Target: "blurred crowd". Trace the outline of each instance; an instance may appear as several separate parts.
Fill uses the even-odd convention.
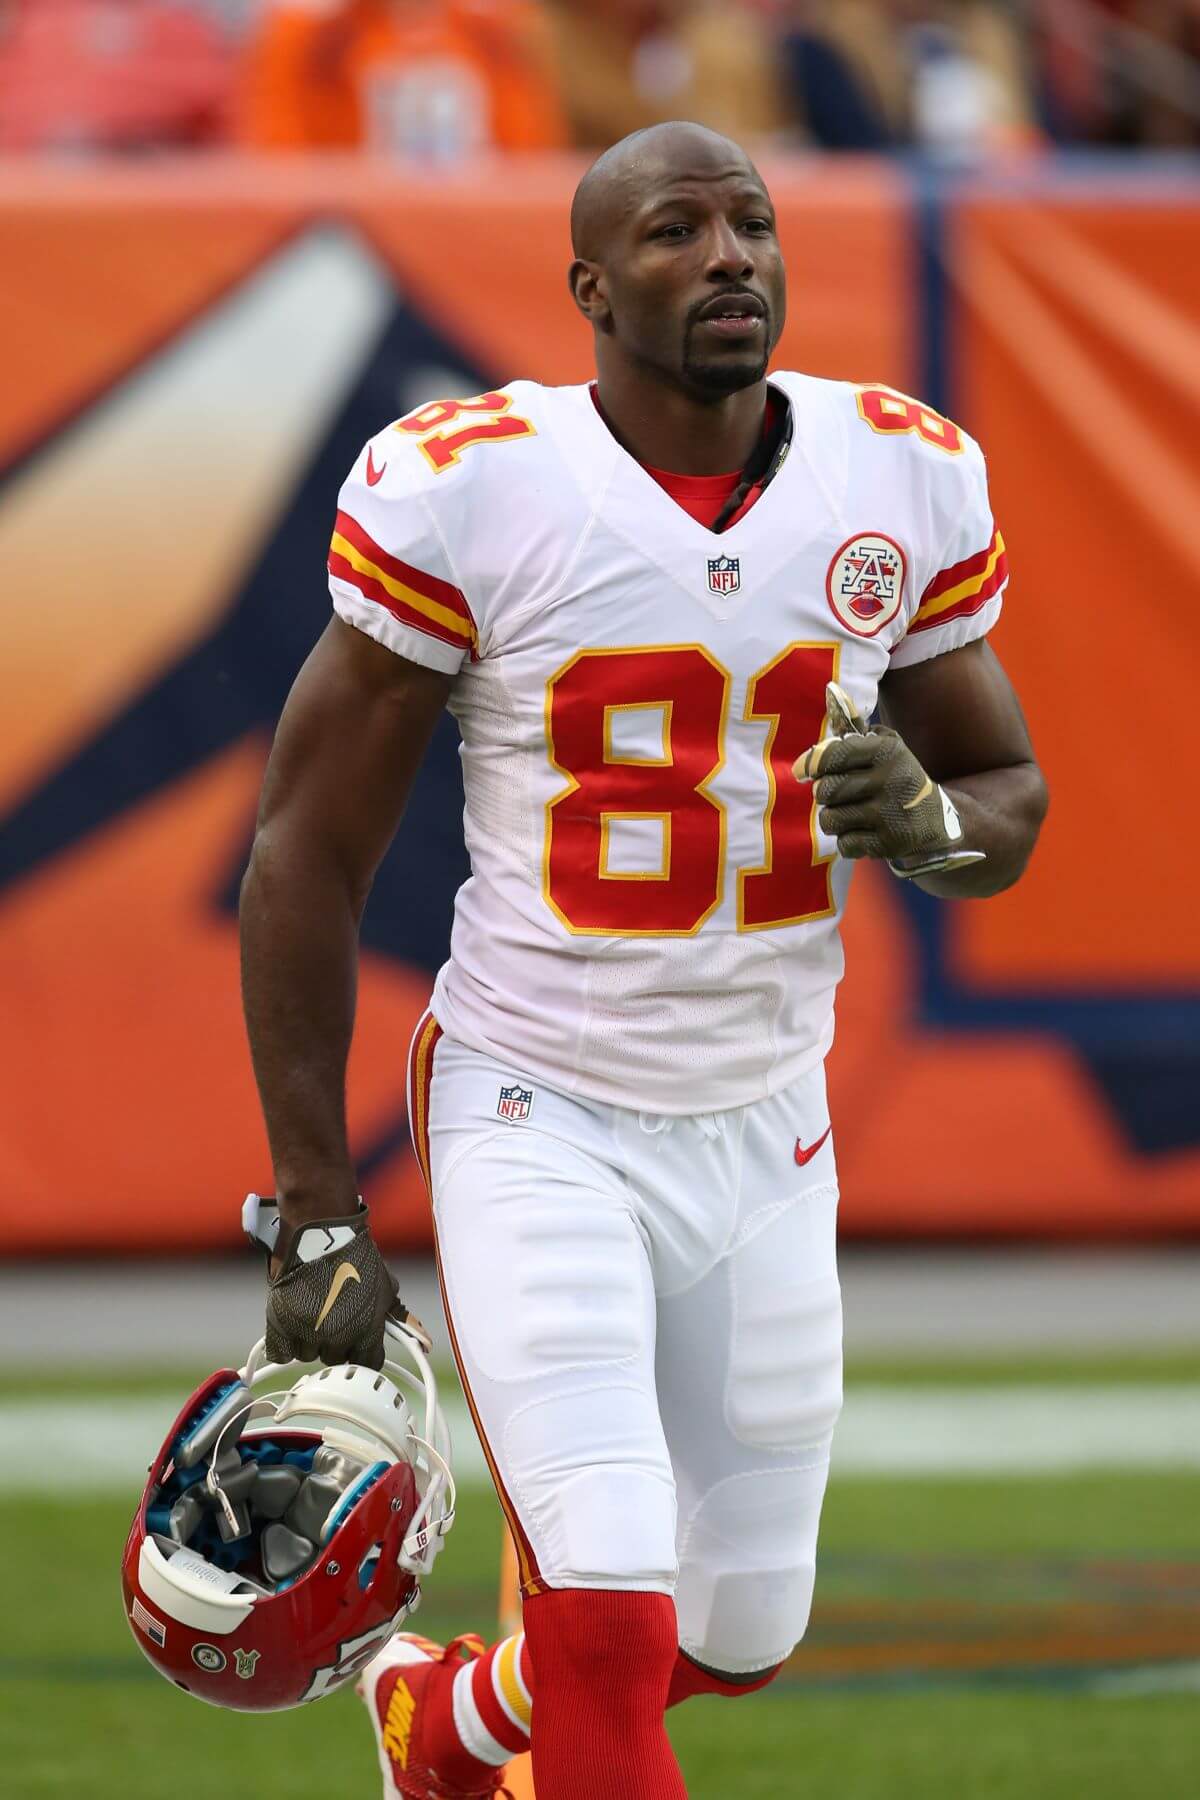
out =
[[[0,0],[0,150],[67,154],[221,145],[273,150],[348,149],[445,162],[483,150],[599,146],[659,119],[690,116],[747,141],[848,151],[913,150],[951,160],[1057,145],[1195,148],[1200,142],[1200,0]]]

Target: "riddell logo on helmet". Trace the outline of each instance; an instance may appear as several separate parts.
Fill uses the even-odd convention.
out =
[[[407,1684],[401,1676],[397,1683],[390,1700],[384,1722],[383,1737],[383,1746],[402,1769],[407,1767],[415,1702]]]

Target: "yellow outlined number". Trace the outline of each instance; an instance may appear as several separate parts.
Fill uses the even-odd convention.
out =
[[[702,645],[688,644],[580,651],[552,676],[547,686],[545,724],[550,761],[568,785],[547,804],[543,870],[543,897],[567,929],[577,935],[634,936],[694,935],[722,902],[725,877],[726,825],[724,805],[708,788],[723,766],[732,675]],[[750,681],[744,719],[771,721],[764,756],[770,789],[764,817],[765,863],[737,873],[738,930],[750,931],[797,924],[833,913],[829,858],[817,858],[812,792],[791,780],[791,763],[821,735],[826,683],[837,676],[839,649],[835,643],[793,643],[782,651]],[[609,866],[613,822],[659,820],[662,830],[660,866],[639,871],[618,871]],[[613,714],[654,710],[662,714],[662,756],[622,755],[613,747]]]
[[[839,646],[823,643],[793,643],[755,674],[749,683],[744,718],[748,721],[769,720],[765,757],[770,792],[764,818],[765,861],[760,868],[738,870],[738,929],[748,931],[787,926],[829,916],[835,910],[829,876],[833,857],[819,858],[816,851],[816,803],[811,785],[800,785],[791,774],[792,764],[820,737],[825,715],[825,688],[839,674]]]
[[[860,416],[878,435],[915,434],[925,442],[950,454],[961,454],[964,448],[963,435],[954,423],[914,398],[886,386],[879,385],[860,389],[857,394],[857,405]]]
[[[419,448],[435,472],[440,473],[458,463],[464,450],[477,443],[510,441],[537,435],[532,422],[511,412],[512,397],[501,392],[491,391],[470,399],[433,401],[423,406],[395,424],[393,429],[422,439]],[[468,421],[453,430],[446,429],[464,418]]]
[[[699,929],[723,898],[726,812],[707,787],[721,767],[731,674],[701,646],[692,644],[578,652],[549,680],[546,699],[546,736],[551,762],[569,783],[547,806],[543,877],[544,897],[566,928],[577,935],[691,935]],[[621,820],[660,820],[663,847],[659,868],[639,874],[609,868],[612,824]],[[663,716],[661,759],[621,755],[612,745],[614,711],[659,710]]]

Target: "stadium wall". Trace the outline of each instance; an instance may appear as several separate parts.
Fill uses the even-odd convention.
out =
[[[359,162],[198,162],[113,171],[0,166],[0,330],[9,353],[0,398],[0,555],[9,585],[0,630],[0,993],[0,1181],[8,1252],[180,1251],[236,1245],[240,1194],[270,1177],[238,1011],[234,909],[269,735],[293,673],[326,618],[323,560],[337,487],[365,435],[417,402],[531,376],[555,383],[587,377],[590,346],[565,294],[566,206],[577,164],[533,159],[433,180]],[[847,1232],[882,1235],[1156,1236],[1200,1233],[1200,883],[1190,706],[1200,688],[1200,289],[1193,275],[1200,176],[1171,166],[1051,166],[938,182],[896,165],[811,160],[771,167],[793,293],[780,364],[920,391],[983,440],[1015,574],[996,643],[1021,692],[1054,795],[1042,845],[1023,884],[987,906],[940,906],[867,868],[856,877],[832,1083]],[[463,873],[456,747],[446,724],[369,907],[350,1100],[353,1139],[381,1232],[392,1246],[425,1245],[428,1220],[404,1120],[404,1053],[446,943],[451,896]]]

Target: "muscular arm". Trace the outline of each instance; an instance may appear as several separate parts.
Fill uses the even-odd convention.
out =
[[[1017,881],[1030,856],[1048,805],[1047,786],[1037,765],[1017,697],[998,659],[983,639],[924,662],[892,671],[880,685],[881,720],[899,734],[930,776],[950,793],[962,821],[964,846],[985,851],[986,861],[920,879],[919,886],[942,897],[984,897],[1001,891]]]
[[[253,849],[240,895],[243,1002],[254,1068],[268,1133],[282,1218],[293,1223],[353,1212],[357,1191],[345,1124],[344,1081],[355,1011],[358,928],[374,874],[399,824],[412,782],[450,688],[450,677],[406,661],[339,620],[332,620],[301,670],[281,717],[266,773]]]

